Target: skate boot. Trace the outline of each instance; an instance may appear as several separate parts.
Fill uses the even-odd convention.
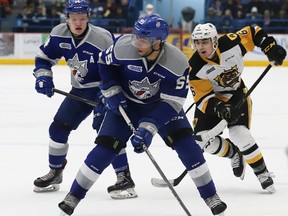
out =
[[[65,159],[65,162],[62,168],[60,169],[50,169],[49,173],[41,177],[38,177],[34,182],[35,187],[34,187],[33,191],[38,193],[45,192],[49,192],[58,191],[60,188],[60,183],[62,183],[63,177],[63,171],[67,162]]]
[[[276,192],[276,190],[274,186],[274,182],[272,178],[275,177],[272,173],[268,172],[268,170],[265,170],[264,172],[258,175],[257,176],[258,179],[261,184],[261,187],[265,190],[272,194]]]
[[[129,171],[125,170],[117,174],[117,180],[115,184],[116,185],[109,186],[107,189],[108,193],[110,194],[111,198],[116,199],[121,199],[134,198],[139,197],[134,189],[135,185],[132,179]]]
[[[245,175],[246,163],[244,158],[242,154],[238,148],[238,147],[233,144],[229,139],[225,139],[230,143],[231,143],[234,148],[235,148],[236,152],[232,158],[231,159],[231,164],[233,171],[234,176],[238,177],[242,180],[243,180]]]
[[[221,202],[221,200],[217,194],[214,195],[204,200],[207,205],[211,210],[213,214],[213,215],[224,216],[224,211],[226,210],[227,206],[222,200]]]
[[[61,216],[72,215],[74,211],[74,210],[80,201],[79,199],[74,196],[69,192],[66,196],[63,201],[58,204],[58,206],[61,210],[60,216],[61,214]]]

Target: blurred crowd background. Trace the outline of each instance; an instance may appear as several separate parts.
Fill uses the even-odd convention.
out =
[[[174,28],[179,28],[186,33],[191,33],[198,23],[210,22],[214,24],[220,33],[232,32],[247,25],[257,24],[264,28],[269,33],[288,33],[288,0],[205,0],[204,12],[201,18],[195,19],[195,14],[200,12],[193,5],[200,0],[190,0],[184,5],[179,12],[179,17],[174,18],[174,24],[170,26]],[[0,0],[0,32],[50,32],[53,27],[58,24],[65,21],[65,8],[66,0]],[[91,23],[105,28],[114,33],[122,33],[124,29],[130,28],[139,17],[149,14],[154,13],[164,17],[168,11],[161,11],[159,5],[171,2],[171,0],[158,0],[154,1],[136,0],[90,0],[91,8]],[[158,7],[155,6],[154,2],[157,2]],[[182,0],[178,0],[180,4]]]

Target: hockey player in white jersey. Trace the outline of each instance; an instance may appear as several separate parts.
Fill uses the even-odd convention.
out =
[[[105,99],[108,110],[95,142],[97,144],[89,154],[78,172],[69,192],[58,206],[65,215],[72,215],[76,207],[109,164],[110,164],[121,149],[126,146],[129,137],[136,153],[144,152],[143,145],[149,147],[155,134],[158,133],[169,147],[175,151],[194,182],[202,198],[211,210],[214,215],[223,215],[227,206],[219,197],[201,149],[194,140],[191,126],[183,110],[183,106],[188,92],[188,76],[189,66],[185,56],[178,48],[165,42],[169,31],[168,23],[158,16],[153,15],[141,18],[134,24],[134,33],[122,36],[115,40],[114,45],[102,52],[99,59],[99,72],[103,83],[100,87]],[[125,110],[136,130],[133,135],[131,130],[119,112],[119,105]]]
[[[89,13],[90,9],[89,4],[86,0],[68,0],[66,6],[67,23],[60,24],[53,28],[45,43],[41,45],[38,53],[35,59],[35,64],[34,75],[36,79],[35,87],[37,91],[50,97],[54,95],[53,88],[54,89],[52,68],[63,56],[71,71],[71,82],[72,88],[70,93],[88,100],[94,101],[99,104],[95,107],[94,111],[93,128],[98,131],[106,110],[103,104],[102,95],[100,91],[99,86],[101,80],[98,70],[97,62],[101,51],[109,47],[113,44],[114,36],[109,32],[102,28],[94,26],[89,23]],[[49,143],[49,164],[50,170],[48,174],[38,178],[34,182],[35,187],[34,192],[43,192],[59,190],[59,186],[62,181],[63,170],[66,164],[66,157],[68,150],[68,138],[71,131],[76,130],[83,120],[93,111],[93,107],[82,102],[66,97],[60,106],[50,126],[49,131],[50,142]],[[113,166],[117,175],[117,181],[115,185],[108,187],[108,191],[112,197],[116,199],[138,197],[134,189],[135,185],[130,175],[125,149],[123,148],[113,162]]]
[[[225,139],[219,135],[207,142],[198,142],[204,151],[223,157],[231,158],[234,175],[243,179],[245,172],[245,167],[246,161],[257,177],[263,189],[271,193],[275,192],[274,184],[271,173],[268,170],[262,154],[259,147],[250,132],[250,123],[252,103],[249,96],[239,110],[234,109],[235,105],[242,100],[247,89],[241,76],[244,65],[244,56],[248,51],[253,51],[255,46],[260,47],[263,53],[266,54],[271,64],[278,66],[282,64],[286,56],[286,52],[284,48],[278,45],[273,37],[267,35],[263,29],[258,26],[248,26],[234,33],[229,33],[224,35],[219,38],[215,26],[210,23],[196,25],[192,35],[192,47],[197,50],[192,56],[189,61],[191,68],[189,77],[191,90],[196,103],[196,107],[194,117],[194,129],[196,134],[200,134],[211,129],[224,118],[228,123],[229,134],[232,141]]]

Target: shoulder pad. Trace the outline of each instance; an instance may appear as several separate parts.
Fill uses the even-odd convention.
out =
[[[178,76],[182,76],[186,69],[189,68],[189,65],[187,60],[186,57],[181,50],[173,45],[166,42],[163,46],[164,54],[165,55],[162,55],[158,63],[167,69],[174,74]]]
[[[101,50],[103,50],[111,46],[113,43],[114,36],[108,31],[107,30],[100,27],[94,26],[90,24],[89,23],[89,27],[90,29],[88,33],[89,34],[87,38],[86,42],[90,43],[95,46]]]
[[[119,37],[114,46],[114,54],[116,59],[121,60],[137,59],[141,59],[141,58],[137,52],[137,50],[131,44],[131,34],[127,34]]]
[[[241,42],[241,40],[238,34],[233,33],[230,33],[226,34],[222,36],[218,39],[218,46],[221,53],[228,50],[237,45]]]
[[[53,28],[50,34],[52,36],[54,36],[67,37],[71,35],[69,29],[68,31],[67,25],[66,23],[62,23],[58,25]]]
[[[200,71],[203,66],[207,64],[207,62],[202,59],[198,53],[199,52],[195,52],[191,57],[189,60],[189,64],[191,68],[190,73],[190,74],[194,74],[195,75]]]

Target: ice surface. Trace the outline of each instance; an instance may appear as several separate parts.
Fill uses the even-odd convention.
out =
[[[68,163],[64,173],[64,180],[59,192],[40,194],[33,193],[33,182],[35,178],[48,172],[48,128],[55,113],[64,97],[60,95],[56,95],[51,98],[36,93],[34,89],[34,78],[32,74],[33,66],[8,66],[0,65],[1,84],[0,89],[0,166],[1,175],[0,204],[0,215],[18,216],[24,214],[28,216],[58,216],[60,212],[57,205],[64,197],[68,191],[77,172],[87,154],[93,147],[96,134],[91,128],[92,118],[87,119],[70,137],[70,147],[68,155]],[[206,154],[206,158],[220,197],[229,205],[225,216],[287,216],[288,208],[287,202],[288,188],[288,164],[284,149],[287,145],[288,97],[288,74],[287,67],[273,67],[252,94],[253,104],[252,133],[261,149],[269,170],[276,175],[275,184],[277,192],[273,195],[265,193],[261,188],[257,179],[252,172],[251,168],[247,166],[245,179],[241,181],[233,176],[229,160]],[[139,196],[137,199],[123,200],[112,200],[106,192],[108,186],[115,183],[116,179],[112,166],[107,168],[74,212],[73,216],[110,216],[114,215],[133,216],[185,216],[186,214],[168,188],[154,188],[150,182],[151,177],[161,177],[145,153],[140,155],[134,153],[132,147],[128,144],[128,153],[132,175],[136,185],[136,189]],[[173,151],[166,147],[162,140],[156,135],[151,147],[150,151],[168,178],[175,178],[181,174],[184,168]],[[193,216],[207,216],[212,214],[199,195],[192,181],[187,175],[175,189],[182,200]],[[55,66],[54,71],[54,81],[57,88],[66,91],[70,90],[69,69],[65,66]],[[247,85],[250,87],[264,69],[263,67],[247,67],[244,71],[243,77]],[[190,93],[184,108],[187,108],[193,102]],[[191,110],[188,115],[192,121],[192,110]]]

